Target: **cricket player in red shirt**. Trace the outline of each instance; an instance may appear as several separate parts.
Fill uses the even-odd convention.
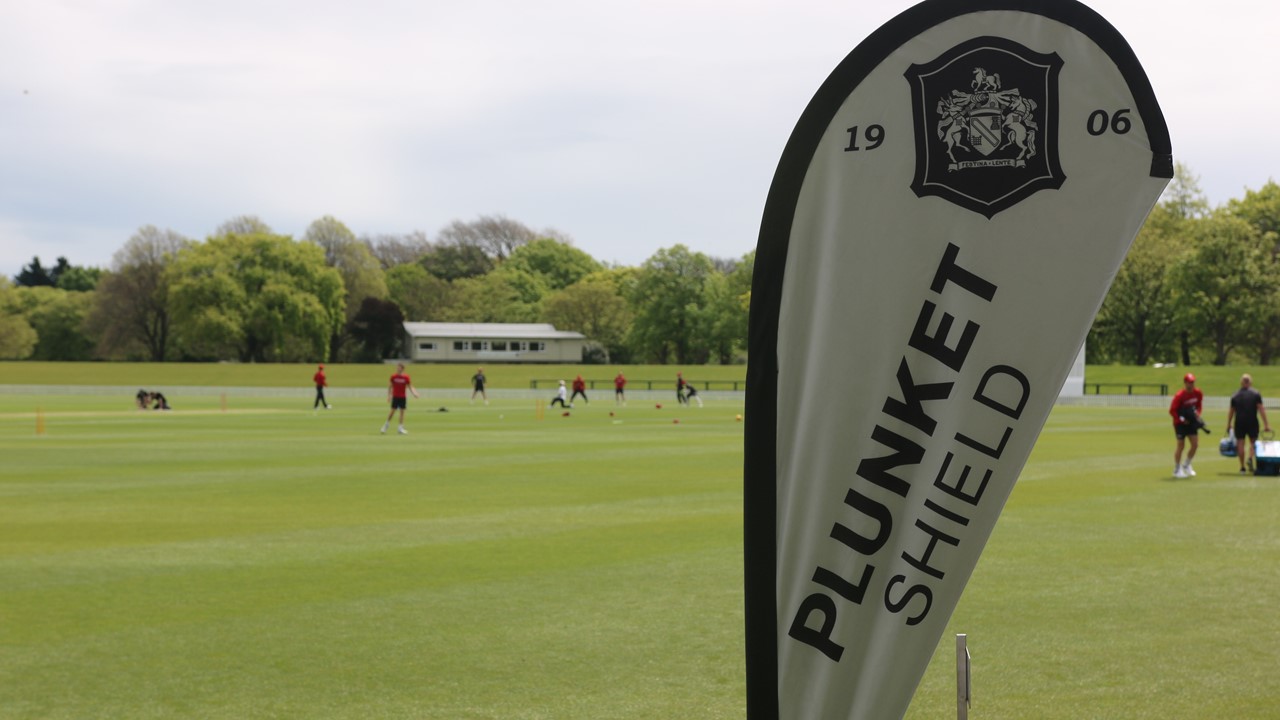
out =
[[[1196,379],[1193,373],[1187,373],[1184,377],[1184,388],[1176,393],[1170,406],[1169,413],[1172,417],[1176,438],[1175,463],[1174,478],[1193,478],[1196,474],[1192,467],[1192,461],[1198,449],[1198,432],[1203,425],[1200,417],[1203,406],[1203,392],[1194,386]],[[1185,463],[1181,462],[1184,448],[1189,442]]]
[[[327,385],[327,380],[324,371],[324,365],[320,364],[317,371],[313,377],[316,388],[316,399],[313,405],[313,410],[317,409],[322,404],[327,410],[332,408],[327,402],[324,395],[324,389]]]
[[[589,402],[585,390],[585,382],[581,375],[578,375],[573,381],[573,391],[570,400],[570,407],[573,407],[573,403],[580,394],[584,402]]]
[[[417,400],[419,396],[409,376],[404,373],[405,367],[403,363],[398,363],[397,372],[391,376],[388,389],[388,398],[391,408],[387,419],[381,429],[382,434],[387,431],[389,424],[397,409],[400,411],[398,434],[407,434],[404,424],[404,416],[407,405],[406,393],[411,393]]]

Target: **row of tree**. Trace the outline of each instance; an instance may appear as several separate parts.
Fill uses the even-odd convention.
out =
[[[1086,346],[1087,362],[1145,365],[1152,362],[1178,362],[1182,364],[1273,364],[1280,355],[1280,187],[1272,180],[1258,190],[1247,190],[1244,197],[1213,209],[1200,191],[1196,177],[1180,164],[1173,182],[1142,228],[1120,269],[1093,326]]]
[[[224,224],[202,242],[169,231],[144,226],[116,252],[110,270],[73,266],[64,257],[48,269],[36,258],[10,283],[0,278],[0,358],[60,360],[100,359],[286,361],[375,361],[401,354],[403,320],[470,322],[550,322],[560,329],[580,331],[595,343],[590,359],[629,363],[732,363],[744,358],[753,253],[738,260],[716,260],[679,244],[659,251],[638,267],[608,266],[573,246],[567,237],[552,229],[537,231],[499,215],[452,222],[431,241],[422,233],[359,238],[332,216],[313,222],[300,240],[277,234],[256,217],[238,217]],[[1179,165],[1175,179],[1137,237],[1090,332],[1086,353],[1089,363],[1273,364],[1280,355],[1280,186],[1273,182],[1212,209],[1189,170]]]
[[[559,329],[580,331],[594,343],[588,360],[622,362],[732,363],[744,358],[753,253],[738,260],[716,260],[679,244],[659,251],[638,267],[608,266],[573,246],[569,238],[552,229],[536,231],[500,215],[452,222],[431,241],[422,233],[359,238],[336,218],[324,217],[311,224],[301,239],[278,234],[255,216],[234,217],[201,242],[152,226],[141,228],[115,253],[110,269],[81,268],[60,257],[55,268],[44,268],[37,257],[10,284],[0,278],[0,359],[236,360],[245,362],[376,361],[402,354],[403,321],[552,323]]]

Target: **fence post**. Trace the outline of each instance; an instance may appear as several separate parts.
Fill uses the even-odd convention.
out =
[[[958,720],[967,720],[969,707],[972,699],[970,656],[967,647],[967,634],[956,634],[956,641],[957,715]]]

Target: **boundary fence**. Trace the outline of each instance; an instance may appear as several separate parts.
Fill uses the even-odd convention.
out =
[[[1141,395],[1157,394],[1164,397],[1168,395],[1168,385],[1161,383],[1091,383],[1085,382],[1084,387],[1087,395],[1089,388],[1093,388],[1093,395],[1114,394]],[[1117,391],[1121,388],[1125,388],[1124,394]],[[1107,388],[1107,392],[1103,393],[1103,388]],[[1146,388],[1153,392],[1145,392]],[[1112,392],[1113,387],[1117,392]],[[1135,388],[1140,391],[1135,393]]]

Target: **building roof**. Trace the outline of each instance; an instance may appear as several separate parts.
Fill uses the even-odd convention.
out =
[[[583,334],[571,331],[557,331],[553,325],[544,323],[451,323],[429,322],[403,322],[404,329],[411,337],[506,339],[550,339],[565,340],[586,339]]]

